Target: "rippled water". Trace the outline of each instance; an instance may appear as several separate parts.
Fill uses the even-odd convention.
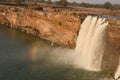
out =
[[[57,56],[53,54],[54,50],[58,49],[59,54],[61,54],[60,58],[61,57],[62,59],[62,54],[64,58],[64,52],[60,53],[59,51],[63,50],[62,48],[54,47],[52,47],[48,41],[45,41],[19,31],[15,29],[12,29],[6,26],[0,25],[0,80],[109,80],[111,79],[105,77],[109,77],[108,72],[106,71],[96,72],[86,71],[81,69],[75,68],[70,64],[67,61],[66,63],[67,58],[66,56],[66,59],[63,59],[65,63],[62,64],[58,59],[59,59],[59,55]],[[65,49],[68,50],[69,52],[69,49]]]

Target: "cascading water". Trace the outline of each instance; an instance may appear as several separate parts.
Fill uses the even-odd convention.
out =
[[[116,70],[114,78],[117,80],[120,80],[120,57],[119,59],[119,64],[117,70]]]
[[[80,67],[88,70],[97,71],[101,70],[101,65],[102,57],[104,52],[105,46],[105,34],[107,27],[108,23],[104,21],[106,20],[105,19],[96,17],[88,16],[87,17],[83,23],[82,22],[81,28],[79,34],[79,36],[77,40],[77,43],[75,51],[77,55],[77,58],[75,60],[75,65],[76,63],[77,67]]]

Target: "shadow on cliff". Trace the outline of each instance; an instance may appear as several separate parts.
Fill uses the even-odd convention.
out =
[[[102,65],[102,69],[105,70],[106,70],[113,73],[115,72],[119,64],[120,53],[120,49],[115,46],[113,46],[113,45],[108,43],[106,47],[105,53],[103,57]]]

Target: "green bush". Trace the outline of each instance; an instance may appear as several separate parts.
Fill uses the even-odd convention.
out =
[[[62,22],[59,21],[58,24],[60,26],[62,26]]]
[[[75,17],[77,15],[74,11],[73,14]]]

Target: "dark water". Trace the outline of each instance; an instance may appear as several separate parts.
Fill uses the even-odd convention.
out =
[[[89,14],[92,16],[96,16],[104,18],[111,18],[120,19],[120,16],[115,16],[105,15],[93,14]]]
[[[105,15],[101,15],[101,17],[106,18],[113,18],[120,19],[120,16],[113,16]]]
[[[49,42],[39,39],[30,35],[28,35],[15,29],[12,29],[6,26],[0,25],[0,80],[111,80],[109,79],[102,79],[106,77],[107,73],[108,72],[103,71],[99,72],[95,72],[87,71],[81,69],[75,68],[71,65],[67,64],[61,64],[58,62],[57,61],[57,57],[52,54],[52,52],[58,47],[52,47]],[[66,54],[64,53],[59,53],[62,54]]]

